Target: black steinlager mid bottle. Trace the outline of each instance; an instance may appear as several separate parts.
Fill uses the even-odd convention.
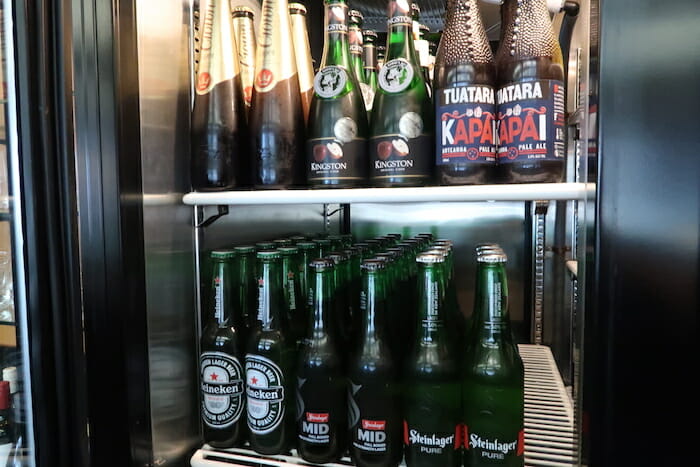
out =
[[[348,46],[347,5],[345,0],[325,0],[325,41],[321,65],[314,79],[314,94],[312,98],[308,126],[308,138],[306,147],[307,161],[307,182],[314,187],[350,187],[367,183],[367,155],[366,146],[368,131],[367,116],[359,81],[353,70]]]
[[[418,280],[419,308],[418,340],[414,346],[413,353],[406,368],[404,380],[404,430],[405,458],[407,466],[427,466],[444,467],[461,465],[462,432],[459,423],[461,408],[459,375],[445,329],[444,290],[443,255],[419,254],[416,259],[419,266]]]
[[[502,251],[492,250],[478,256],[474,316],[472,331],[465,353],[462,388],[463,421],[466,425],[465,464],[470,467],[485,466],[524,466],[524,367],[516,345],[513,341],[508,313],[508,291],[505,267],[507,257]]]
[[[210,306],[213,306],[213,318],[206,326],[201,339],[200,370],[201,414],[203,422],[203,431],[204,441],[213,447],[222,448],[229,448],[240,444],[245,434],[245,422],[241,416],[244,412],[245,402],[244,397],[244,378],[243,371],[239,358],[238,334],[233,324],[235,320],[233,315],[239,315],[242,310],[235,309],[233,273],[231,262],[235,252],[228,250],[213,250],[210,255],[213,263],[213,268]]]
[[[333,334],[329,329],[329,314],[335,311],[332,277],[334,265],[330,259],[317,259],[310,262],[311,278],[311,286],[308,309],[312,323],[307,335],[308,340],[301,353],[297,373],[297,448],[300,455],[304,460],[314,463],[327,463],[340,459],[346,447],[347,429],[346,382],[343,372],[341,361]]]
[[[257,307],[259,326],[249,340],[248,349],[245,360],[247,407],[247,423],[250,431],[249,439],[252,449],[261,454],[287,454],[292,442],[294,430],[293,377],[295,346],[284,323],[284,315],[285,309],[281,258],[281,254],[274,250],[257,251],[257,262],[258,294]]]
[[[348,368],[349,387],[348,392],[350,439],[350,454],[354,464],[360,467],[388,467],[397,466],[403,458],[401,435],[401,407],[399,373],[392,358],[387,344],[381,332],[387,301],[385,270],[384,262],[377,260],[364,260],[361,265],[362,273],[362,288],[360,306],[362,314],[362,326],[359,346],[352,354]]]

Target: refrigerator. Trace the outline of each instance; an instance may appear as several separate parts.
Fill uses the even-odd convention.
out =
[[[218,450],[203,444],[199,407],[198,355],[202,296],[207,286],[207,252],[217,247],[303,233],[353,233],[357,240],[395,231],[406,236],[427,232],[454,241],[459,304],[469,314],[474,300],[474,246],[480,242],[499,242],[508,255],[511,318],[526,368],[525,465],[684,465],[692,453],[689,430],[695,398],[689,376],[694,368],[698,302],[699,216],[697,137],[698,68],[696,23],[700,13],[697,1],[609,0],[548,1],[565,56],[567,76],[567,170],[565,183],[388,189],[244,191],[201,194],[189,192],[189,129],[192,100],[193,16],[197,0],[38,0],[21,2],[3,1],[4,132],[0,137],[7,177],[0,180],[0,190],[7,190],[1,241],[12,258],[14,318],[4,323],[2,363],[21,369],[27,466],[168,466],[285,465],[302,462],[297,456],[260,456],[246,449]],[[318,65],[322,46],[323,2],[311,0],[305,2],[313,57]],[[385,0],[354,0],[348,4],[364,13],[365,27],[386,32]],[[419,0],[421,22],[437,33],[442,28],[445,1]],[[497,44],[500,25],[499,1],[480,1],[490,40]],[[245,4],[260,12],[258,0],[232,0],[232,4]]]

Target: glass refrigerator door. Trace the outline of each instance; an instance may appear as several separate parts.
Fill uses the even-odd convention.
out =
[[[15,2],[6,0],[0,4],[0,59],[2,66],[0,73],[0,273],[0,363],[2,380],[0,384],[0,466],[17,466],[34,465],[31,419],[26,409],[31,406],[25,396],[30,393],[30,382],[28,376],[28,366],[26,316],[21,289],[25,258],[23,254],[21,219],[19,212],[21,198],[15,189],[18,184],[12,181],[18,179],[13,172],[17,167],[17,112],[14,81],[12,7]]]

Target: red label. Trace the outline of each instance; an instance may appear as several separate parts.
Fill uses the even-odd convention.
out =
[[[244,99],[247,104],[251,104],[252,100],[252,86],[246,86],[244,89]]]
[[[200,91],[205,91],[209,86],[211,82],[211,77],[209,73],[207,72],[203,72],[199,74],[198,78],[197,89]]]
[[[406,420],[403,421],[404,433],[404,444],[408,446],[409,444],[409,440],[408,425]]]
[[[272,83],[273,79],[273,74],[271,70],[267,69],[262,69],[258,74],[256,78],[257,83],[256,83],[259,87],[264,88],[268,86]]]
[[[468,450],[470,448],[469,447],[468,426],[466,424],[462,424],[462,441],[464,448]]]
[[[518,435],[518,441],[516,455],[520,456],[524,454],[524,430],[521,430]]]
[[[306,418],[308,422],[319,423],[327,423],[329,420],[329,414],[327,413],[314,413],[306,412]]]
[[[460,448],[462,444],[463,425],[459,424],[455,426],[454,447],[455,450],[460,449]]]
[[[364,420],[363,418],[362,423],[362,428],[366,430],[385,430],[386,421]]]

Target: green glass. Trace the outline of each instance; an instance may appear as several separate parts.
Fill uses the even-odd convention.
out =
[[[365,30],[363,34],[363,62],[365,82],[369,85],[373,92],[375,92],[378,86],[376,44],[378,36],[375,30]],[[371,104],[367,109],[371,109]]]
[[[370,128],[369,150],[370,156],[370,183],[374,186],[417,186],[431,183],[434,163],[433,158],[434,112],[431,97],[414,46],[412,32],[412,22],[407,2],[400,0],[389,0],[388,35],[386,61],[379,71],[377,91],[374,98]]]
[[[331,249],[332,251],[336,251],[341,249],[344,248],[344,240],[342,236],[340,235],[330,235],[327,237],[331,242]]]
[[[304,235],[294,235],[289,237],[289,239],[295,244],[300,243],[298,242],[303,242],[308,240],[308,237]]]
[[[307,343],[300,354],[297,376],[297,449],[303,459],[312,463],[326,463],[339,460],[346,448],[347,424],[346,380],[342,361],[334,334],[331,330],[331,315],[335,310],[336,293],[333,282],[334,265],[331,259],[316,259],[311,262],[311,290],[308,310],[310,326],[307,332]]]
[[[291,338],[296,342],[297,348],[299,348],[304,338],[307,327],[308,327],[305,303],[301,290],[301,286],[299,274],[300,252],[299,247],[281,247],[277,249],[281,253],[282,259],[282,269],[286,308],[286,321],[287,321]]]
[[[312,241],[304,241],[296,244],[296,246],[299,250],[300,257],[298,266],[299,268],[299,280],[302,298],[302,302],[305,307],[308,302],[307,297],[308,297],[309,281],[309,271],[308,266],[311,261],[319,257],[318,252],[318,245]]]
[[[286,247],[290,247],[294,245],[294,243],[291,239],[287,238],[280,238],[272,241],[273,245],[274,244],[275,248]]]
[[[355,349],[357,343],[359,338],[361,323],[360,301],[361,281],[361,271],[362,255],[360,249],[348,248],[342,251],[348,258],[348,271],[347,273],[349,278],[348,291],[351,309],[350,326],[350,332],[352,345],[351,349]]]
[[[369,259],[373,254],[371,245],[365,242],[357,242],[352,245],[353,250],[354,249],[355,249],[359,250],[363,260],[365,259]]]
[[[252,332],[256,319],[255,311],[257,298],[257,288],[255,268],[255,257],[256,251],[254,246],[250,245],[237,245],[233,249],[236,254],[233,261],[235,286],[234,290],[235,298],[239,312],[238,317],[234,317],[234,325],[238,331],[240,336],[239,342],[241,349],[241,355],[244,355],[248,340]]]
[[[344,253],[340,251],[334,251],[329,253],[326,257],[332,261],[334,265],[332,276],[336,310],[331,318],[331,327],[337,344],[343,349],[349,349],[352,345],[352,321],[354,317],[359,311],[352,309],[352,304],[350,300],[350,264],[349,257]],[[347,352],[343,352],[343,360],[346,360]]]
[[[294,435],[294,386],[295,344],[286,326],[285,313],[286,309],[283,282],[281,253],[275,250],[257,251],[256,258],[256,265],[258,289],[257,314],[259,326],[249,340],[247,353],[245,359],[247,406],[247,416],[249,432],[249,441],[252,449],[261,454],[286,454],[292,444]]]
[[[354,241],[354,237],[353,234],[349,233],[344,233],[346,234],[340,234],[344,248],[348,248],[352,245]]]
[[[458,415],[461,411],[460,380],[454,356],[450,348],[445,327],[446,311],[444,307],[444,256],[432,254],[421,254],[416,258],[419,268],[418,295],[418,315],[417,340],[405,371],[405,397],[404,406],[406,438],[405,460],[408,467],[429,465],[442,466],[461,466],[461,432]]]
[[[317,245],[316,258],[322,258],[326,256],[332,249],[332,241],[327,238],[320,238],[312,240]]]
[[[348,44],[347,5],[346,0],[325,0],[325,39],[320,67],[314,79],[314,91],[310,106],[306,151],[307,155],[307,182],[312,187],[352,187],[366,184],[368,163],[366,147],[368,132],[367,115],[359,82],[353,70]]]
[[[255,248],[256,246],[257,251],[267,250],[271,250],[276,248],[276,246],[274,242],[270,241],[261,241],[255,243]]]
[[[359,83],[367,83],[363,72],[364,70],[364,66],[362,54],[363,52],[363,40],[364,38],[362,29],[364,18],[363,14],[358,10],[349,10],[348,38],[351,61],[353,71]]]
[[[503,252],[490,252],[478,257],[476,281],[473,334],[465,352],[465,358],[462,375],[462,392],[463,420],[468,430],[468,448],[465,452],[465,464],[469,466],[524,466],[524,366],[512,336],[508,308],[508,289],[505,265],[508,260]]]

